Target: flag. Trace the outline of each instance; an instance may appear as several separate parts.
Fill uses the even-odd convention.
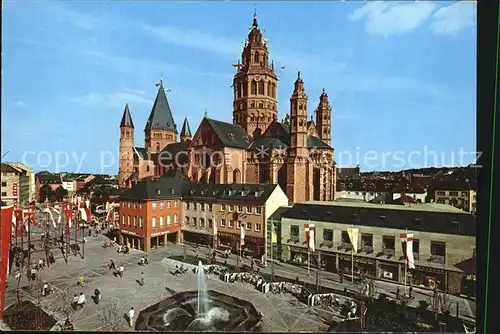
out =
[[[55,228],[57,228],[57,225],[60,224],[61,220],[61,216],[60,211],[52,207],[48,207],[43,210],[43,213],[48,213],[50,217],[50,221],[51,220],[54,227]],[[57,223],[55,222],[54,218],[53,213],[57,213],[58,214],[58,218]]]
[[[240,246],[246,245],[245,244],[245,229],[243,224],[241,224],[240,231]]]
[[[315,225],[313,224],[304,224],[305,230],[305,234],[308,247],[308,249],[314,252],[315,250],[315,236],[314,231],[315,233]]]
[[[68,208],[64,209],[64,213],[66,218],[66,234],[68,235],[70,234],[70,230],[72,225],[72,218],[73,212],[71,208],[67,207]]]
[[[90,200],[86,200],[85,202],[85,206],[86,208],[90,208]]]
[[[215,221],[214,219],[213,226],[213,235],[216,236],[218,232],[217,223],[216,219]]]
[[[400,234],[403,252],[405,257],[405,261],[409,269],[414,269],[415,267],[413,253],[413,233],[403,233],[405,234]]]
[[[358,246],[358,241],[359,229],[357,228],[347,228],[347,232],[349,236],[353,249],[354,252],[357,252]]]
[[[277,237],[277,233],[274,229],[272,232],[272,238],[271,242],[273,243],[277,243],[278,242]]]
[[[14,209],[13,212],[12,217],[12,221],[13,227],[15,231],[15,237],[21,237],[22,235],[23,215],[23,210],[19,209]]]
[[[14,210],[12,206],[1,206],[0,237],[0,297],[0,318],[3,318],[4,312],[5,298],[4,298],[6,290],[7,276],[9,263],[9,251],[11,244],[11,229],[13,217],[13,210]]]
[[[35,208],[32,206],[30,206],[24,209],[23,208],[24,220],[27,221],[35,226],[39,226],[38,225],[35,218]]]
[[[110,209],[110,205],[109,201],[107,203],[106,201],[106,206],[105,209],[107,213]]]
[[[86,221],[87,224],[89,224],[91,219],[91,214],[89,209],[87,208],[80,208],[79,210],[81,217],[82,220]]]
[[[112,221],[114,210],[115,209],[111,209],[107,212],[106,221],[108,222]]]

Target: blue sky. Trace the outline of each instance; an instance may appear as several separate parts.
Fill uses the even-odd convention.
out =
[[[129,103],[136,130],[136,146],[143,146],[145,124],[156,95],[155,84],[163,73],[165,86],[172,89],[168,96],[179,129],[186,115],[194,132],[207,108],[210,117],[232,122],[232,66],[237,60],[251,24],[254,7],[253,2],[143,2],[109,1],[105,2],[7,1],[3,4],[2,154],[7,161],[23,161],[39,170],[117,173],[119,124],[125,103]],[[333,110],[332,123],[332,143],[340,166],[360,164],[363,170],[395,170],[426,165],[454,165],[473,161],[476,142],[476,7],[474,2],[256,2],[259,25],[268,39],[271,57],[278,66],[286,65],[287,69],[279,71],[278,106],[280,119],[289,111],[289,99],[298,70],[305,83],[311,116],[323,87],[327,90]],[[425,150],[437,152],[438,158],[425,158]],[[406,157],[397,160],[395,151]]]

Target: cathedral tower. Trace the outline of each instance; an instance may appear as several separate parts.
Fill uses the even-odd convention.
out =
[[[308,131],[307,126],[307,96],[305,92],[303,80],[300,77],[300,72],[299,70],[293,93],[290,99],[290,127],[291,139],[290,152],[287,161],[287,180],[286,193],[291,202],[295,203],[310,200],[312,197],[312,169],[309,163],[308,155],[307,140]]]
[[[233,123],[241,125],[250,136],[257,137],[266,130],[268,126],[277,116],[277,85],[278,79],[274,72],[274,64],[269,65],[269,54],[267,46],[267,42],[258,26],[256,14],[254,13],[253,23],[250,28],[250,32],[244,46],[241,58],[242,61],[234,65],[238,69],[233,80],[234,95],[233,110]]]
[[[134,137],[134,127],[128,104],[126,104],[120,125],[120,135],[119,158],[119,166],[118,181],[120,187],[124,187],[127,179],[133,172]]]
[[[180,135],[180,138],[181,142],[186,142],[191,140],[192,139],[192,135],[190,127],[188,121],[187,116],[184,120],[182,128]]]
[[[168,144],[176,142],[177,138],[177,130],[163,85],[163,80],[160,80],[158,91],[153,107],[145,127],[145,148],[150,153],[158,153]]]
[[[316,130],[319,137],[324,143],[330,146],[331,144],[331,107],[328,100],[328,96],[324,88],[320,97],[320,101],[318,106],[316,110]]]

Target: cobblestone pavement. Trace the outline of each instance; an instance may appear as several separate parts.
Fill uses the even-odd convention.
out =
[[[169,273],[173,270],[166,261],[162,261],[165,257],[178,251],[181,247],[170,247],[155,251],[148,255],[149,265],[142,267],[137,264],[144,253],[133,249],[126,255],[117,253],[115,248],[106,250],[102,246],[107,237],[101,236],[88,238],[89,242],[85,246],[85,259],[71,255],[67,264],[56,253],[56,263],[40,271],[40,279],[55,286],[56,294],[41,298],[42,307],[62,320],[61,305],[67,305],[74,294],[84,292],[87,298],[87,304],[70,316],[77,331],[116,330],[131,330],[123,316],[132,306],[136,311],[136,315],[143,309],[150,305],[181,291],[197,290],[197,280],[194,274],[174,276]],[[334,316],[330,311],[308,307],[290,295],[263,294],[250,285],[243,283],[224,283],[216,277],[210,277],[207,283],[207,288],[250,301],[264,316],[263,331],[310,331],[314,332],[326,330],[327,324]],[[100,319],[100,315],[110,310],[116,302],[118,306],[118,328],[111,328]],[[40,299],[38,292],[24,276],[21,282],[22,294],[27,298],[34,300]],[[12,272],[9,278],[6,296],[6,306],[15,302],[17,282]],[[124,278],[115,277],[107,267],[112,258],[117,266],[124,265]],[[101,291],[102,299],[97,306],[90,297],[97,287]],[[136,280],[140,279],[140,273],[144,271],[145,285],[141,287]],[[76,283],[82,274],[86,282],[82,288]],[[37,259],[41,256],[35,254],[32,258]]]

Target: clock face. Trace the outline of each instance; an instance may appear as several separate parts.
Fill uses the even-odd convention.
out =
[[[255,78],[256,81],[260,81],[261,79],[261,78],[258,74]]]

